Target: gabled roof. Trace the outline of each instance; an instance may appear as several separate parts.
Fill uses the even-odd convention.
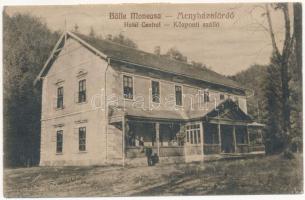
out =
[[[92,50],[106,60],[108,58],[119,61],[124,61],[133,64],[162,71],[195,79],[207,82],[225,86],[233,88],[246,90],[237,83],[230,79],[211,70],[198,67],[191,65],[187,63],[177,61],[164,56],[160,56],[115,43],[108,40],[104,40],[77,33],[66,32],[61,38],[55,47],[50,57],[45,65],[43,69],[38,76],[36,81],[42,77],[45,76],[49,68],[52,64],[52,58],[54,59],[56,56],[57,50],[64,43],[61,41],[68,37],[72,37],[88,48]]]
[[[224,101],[217,105],[217,107],[205,115],[208,119],[211,118],[217,118],[229,120],[235,120],[252,122],[253,120],[251,116],[247,114],[240,108],[236,102],[231,99],[228,99]]]

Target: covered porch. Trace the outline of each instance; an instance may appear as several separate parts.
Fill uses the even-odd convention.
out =
[[[145,149],[150,149],[159,156],[160,161],[171,158],[186,162],[203,160],[212,155],[227,157],[228,156],[245,155],[253,153],[259,153],[264,154],[264,147],[262,139],[261,129],[264,125],[256,123],[246,114],[241,110],[235,102],[230,100],[222,103],[202,117],[190,118],[184,118],[181,116],[187,116],[175,111],[153,111],[130,109],[118,112],[113,112],[109,119],[109,123],[121,126],[122,136],[122,160],[146,159]]]
[[[251,117],[242,111],[234,101],[226,101],[219,105],[213,110],[205,116],[204,123],[204,155],[219,154],[245,154],[255,152],[260,152],[264,153],[265,151],[262,134],[262,129],[265,125],[254,122]]]
[[[146,156],[144,150],[146,148],[150,148],[160,157],[184,156],[184,138],[181,133],[182,123],[178,122],[148,121],[144,121],[127,118],[126,122],[125,139],[125,154],[126,158],[138,158]]]

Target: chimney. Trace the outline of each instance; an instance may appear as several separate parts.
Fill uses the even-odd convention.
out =
[[[110,34],[107,35],[107,40],[111,40],[110,41],[112,40],[112,35]]]
[[[156,46],[154,49],[154,54],[160,56],[161,50],[160,46]]]

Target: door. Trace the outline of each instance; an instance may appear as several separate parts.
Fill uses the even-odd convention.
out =
[[[203,158],[203,138],[202,123],[200,122],[191,122],[193,123],[188,123],[184,126],[186,126],[185,132],[186,131],[185,143],[184,147],[185,151],[185,158],[186,162],[197,161],[202,160]]]

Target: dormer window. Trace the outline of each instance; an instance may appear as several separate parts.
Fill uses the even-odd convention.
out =
[[[124,75],[123,78],[123,95],[125,99],[133,99],[133,78],[130,76],[128,76]]]

